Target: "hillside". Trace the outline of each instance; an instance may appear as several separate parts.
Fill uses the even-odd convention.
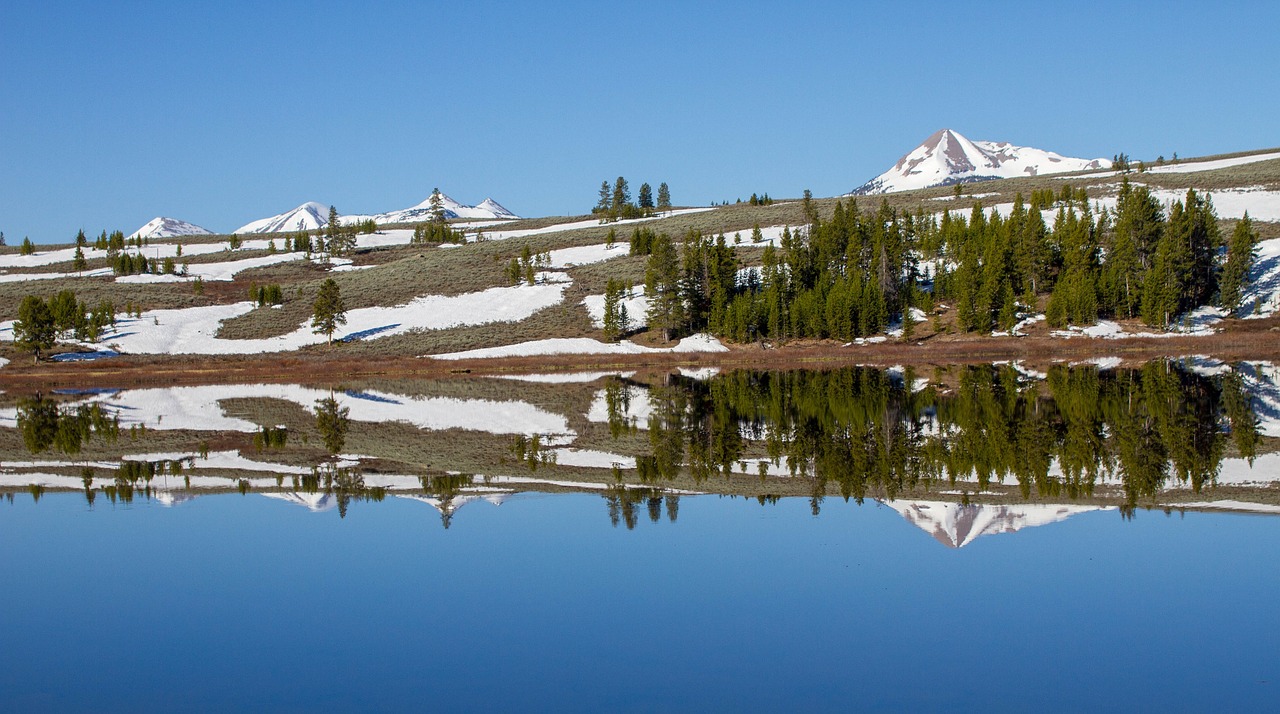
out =
[[[358,236],[355,251],[336,258],[287,250],[283,240],[267,235],[246,239],[234,250],[225,237],[209,236],[178,242],[155,239],[130,252],[160,265],[169,257],[176,273],[114,274],[106,252],[88,247],[84,268],[74,268],[74,246],[51,247],[23,257],[13,247],[0,252],[0,321],[0,342],[12,340],[11,323],[24,296],[70,290],[89,307],[111,301],[117,316],[116,329],[93,341],[65,339],[55,352],[113,351],[139,356],[232,355],[299,352],[327,359],[461,354],[465,357],[598,353],[643,360],[670,349],[702,351],[736,348],[732,336],[668,342],[644,326],[646,257],[629,253],[629,237],[639,228],[680,238],[695,230],[709,236],[723,234],[741,268],[760,267],[767,245],[780,246],[784,231],[807,224],[803,201],[784,200],[765,206],[737,205],[681,209],[649,218],[605,224],[590,216],[503,220],[501,225],[456,225],[467,234],[467,244],[412,244],[413,228],[387,227]],[[1130,183],[1147,187],[1154,199],[1166,205],[1192,188],[1210,195],[1225,238],[1247,210],[1262,242],[1246,293],[1249,319],[1224,322],[1213,316],[1172,325],[1168,334],[1205,335],[1271,325],[1268,317],[1280,304],[1280,154],[1274,150],[1180,162],[1126,175]],[[829,221],[838,202],[847,210],[855,200],[863,212],[882,203],[900,215],[969,217],[975,205],[1007,217],[1017,193],[1086,191],[1092,212],[1115,208],[1123,177],[1106,170],[994,180],[956,192],[950,187],[897,192],[877,197],[814,199],[810,210]],[[1013,335],[1020,349],[1111,350],[1103,339],[1079,343],[1078,337],[1143,337],[1166,333],[1132,319],[1108,320],[1060,331],[1050,330],[1041,319],[1049,295],[1023,307]],[[1001,339],[960,329],[955,304],[940,300],[918,315],[912,341],[925,343],[922,359],[948,344]],[[311,303],[321,282],[336,279],[348,309],[346,325],[334,336],[347,342],[330,348],[310,328]],[[610,344],[601,329],[604,295],[610,279],[628,283],[629,340]],[[832,341],[831,349],[869,350],[902,340],[895,314],[884,328],[857,338]],[[514,284],[507,267],[525,252],[544,255],[532,283]],[[318,222],[318,204],[307,204],[270,221],[284,231],[299,220]],[[246,299],[256,286],[281,285],[282,304],[262,307]],[[29,361],[8,345],[0,349],[11,362],[4,370],[27,370]],[[768,340],[773,346],[812,344],[795,338]],[[1062,205],[1043,210],[1050,227]]]

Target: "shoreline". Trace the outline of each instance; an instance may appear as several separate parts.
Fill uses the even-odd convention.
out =
[[[86,362],[34,363],[19,354],[0,370],[0,390],[26,392],[68,387],[151,386],[158,384],[205,384],[257,382],[313,383],[370,377],[436,378],[514,374],[707,367],[726,369],[826,369],[854,365],[919,367],[1017,361],[1033,366],[1116,357],[1124,363],[1194,356],[1212,357],[1227,362],[1246,360],[1280,360],[1280,333],[1273,332],[1272,319],[1239,322],[1225,331],[1212,335],[1108,339],[1035,336],[1011,337],[936,336],[916,341],[889,341],[864,345],[847,345],[832,341],[798,341],[765,349],[759,345],[728,344],[728,352],[617,354],[569,354],[440,360],[425,356],[373,357],[343,354],[340,348],[290,353],[225,356],[176,355],[172,356],[130,355]]]

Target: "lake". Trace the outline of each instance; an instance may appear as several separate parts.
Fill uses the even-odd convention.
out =
[[[531,378],[312,385],[230,385],[6,395],[0,405],[0,538],[5,543],[0,598],[10,612],[0,656],[9,681],[4,708],[15,711],[454,710],[656,711],[687,710],[1234,710],[1267,708],[1276,699],[1280,528],[1276,369],[1266,364],[1223,365],[1194,360],[1141,366],[955,367],[934,371],[845,369],[824,372],[546,375]]]

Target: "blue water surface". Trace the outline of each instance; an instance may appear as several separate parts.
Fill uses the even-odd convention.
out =
[[[828,500],[816,518],[803,498],[771,504],[711,496],[682,498],[677,521],[641,519],[635,530],[611,526],[604,499],[591,495],[524,495],[501,504],[469,503],[444,530],[438,513],[423,503],[397,498],[353,505],[344,519],[251,494],[201,497],[168,509],[147,501],[118,507],[65,493],[0,505],[0,600],[8,616],[0,635],[0,667],[7,677],[0,708],[11,711],[996,711],[1234,711],[1270,709],[1280,698],[1280,569],[1273,555],[1280,544],[1280,518],[1139,511],[1131,522],[1112,511],[1085,513],[1059,523],[981,538],[963,549],[947,548],[886,507]]]

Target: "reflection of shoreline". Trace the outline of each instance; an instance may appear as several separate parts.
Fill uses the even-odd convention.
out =
[[[932,536],[939,542],[951,548],[960,548],[970,544],[982,536],[1016,532],[1023,529],[1056,523],[1078,514],[1115,508],[1110,506],[1058,504],[966,504],[947,502],[913,501],[894,500],[881,502],[899,513],[906,520]]]

